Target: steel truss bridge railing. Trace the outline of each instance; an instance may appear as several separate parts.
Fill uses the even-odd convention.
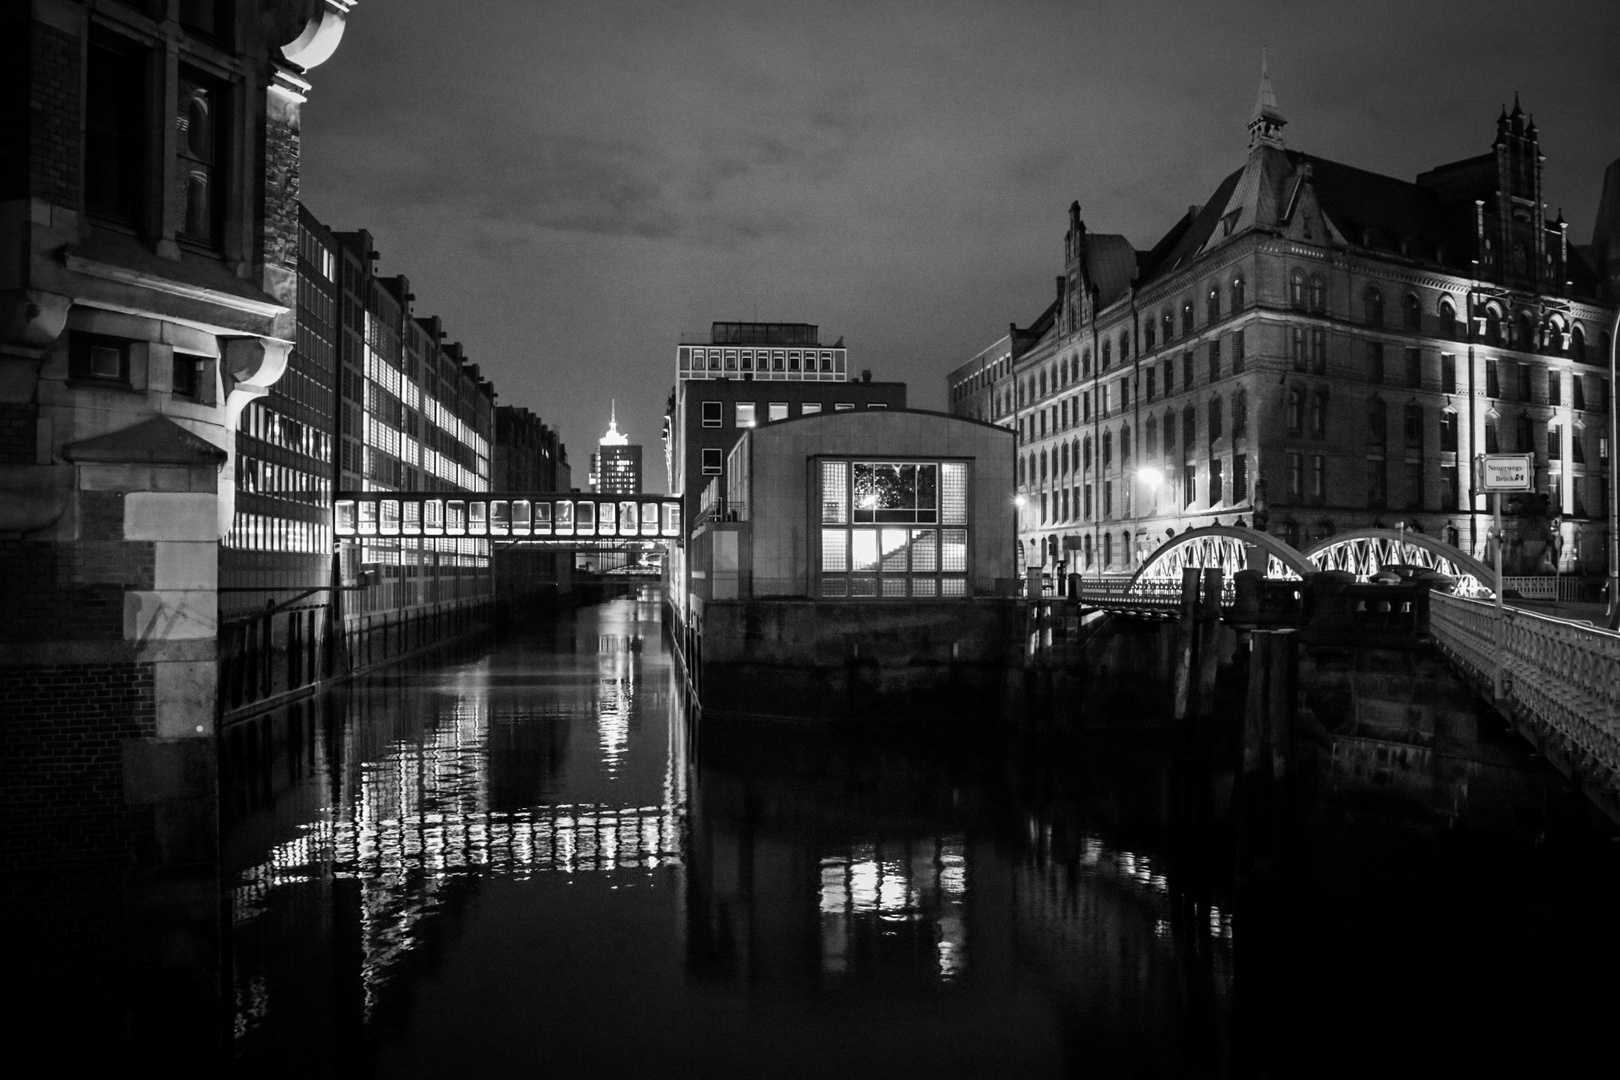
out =
[[[560,547],[589,547],[596,550],[635,549],[664,545],[682,535],[681,504],[678,497],[645,494],[517,493],[340,492],[334,502],[334,533],[344,539],[415,537],[476,537],[501,542]]]
[[[1492,695],[1497,656],[1501,655],[1505,700],[1498,703],[1554,763],[1564,768],[1610,816],[1620,819],[1620,635],[1585,624],[1509,607],[1498,609],[1488,602],[1436,593],[1430,595],[1429,624],[1431,637],[1456,670],[1488,697]]]

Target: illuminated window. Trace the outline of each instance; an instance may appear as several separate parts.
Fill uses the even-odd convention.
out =
[[[965,579],[957,578],[954,587],[945,575],[967,572],[967,464],[962,462],[879,462],[824,460],[819,464],[821,540],[819,596],[829,597],[928,597],[967,595]]]
[[[735,423],[738,428],[752,428],[756,426],[756,404],[752,402],[736,402],[735,407]]]
[[[804,402],[801,406],[801,415],[805,416],[818,414],[822,412],[822,404],[818,402]]]
[[[771,423],[788,419],[788,404],[784,402],[772,402],[768,404],[768,419]]]

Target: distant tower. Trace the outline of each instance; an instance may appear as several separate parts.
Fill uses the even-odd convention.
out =
[[[598,493],[625,494],[636,493],[641,490],[641,457],[642,447],[638,444],[631,444],[626,436],[618,431],[616,423],[616,399],[611,405],[609,429],[599,441],[599,451],[591,456],[591,487]]]

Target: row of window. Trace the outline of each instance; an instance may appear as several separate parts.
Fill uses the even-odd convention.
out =
[[[1043,483],[1077,469],[1089,469],[1093,463],[1093,436],[1088,435],[1018,457],[1016,482],[1021,485]],[[1167,456],[1175,450],[1177,425],[1174,412],[1166,412],[1162,422],[1157,416],[1149,415],[1143,425],[1145,455],[1154,456],[1159,452],[1159,436],[1163,433],[1163,450]],[[1219,396],[1206,404],[1205,438],[1210,444],[1226,436],[1226,405]],[[1234,394],[1231,406],[1231,437],[1247,437],[1247,391],[1240,389]],[[1182,410],[1181,425],[1183,451],[1189,454],[1198,441],[1198,409],[1189,406]],[[1117,432],[1122,469],[1128,467],[1134,445],[1131,427],[1127,424]],[[1105,431],[1100,436],[1100,459],[1103,469],[1112,466],[1115,432]]]
[[[733,425],[738,428],[755,428],[761,421],[759,402],[734,402]],[[700,421],[703,428],[721,428],[725,426],[724,402],[708,400],[701,402]],[[776,422],[789,419],[790,404],[786,402],[768,402],[765,406],[764,422]],[[800,403],[800,416],[816,415],[824,411],[822,402],[807,402]],[[857,408],[854,402],[838,402],[833,405],[834,411],[849,411]],[[888,405],[881,403],[868,403],[867,409],[886,409]]]
[[[757,372],[846,374],[847,356],[846,350],[806,350],[711,348],[707,349],[682,346],[678,351],[678,367],[681,374],[736,372],[748,373]]]
[[[1236,507],[1245,504],[1250,496],[1248,454],[1236,454],[1229,463],[1219,455],[1210,459],[1207,474],[1201,478],[1199,466],[1189,461],[1166,469],[1162,476],[1142,475],[1121,479],[1116,492],[1115,480],[1105,479],[1100,484],[1086,483],[1066,486],[1031,497],[1025,508],[1028,527],[1059,525],[1066,523],[1133,516],[1138,512],[1133,495],[1140,488],[1143,501],[1141,512],[1149,517],[1158,513],[1192,508],[1202,497],[1210,510],[1222,505]]]

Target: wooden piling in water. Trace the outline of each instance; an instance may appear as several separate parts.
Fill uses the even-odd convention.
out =
[[[1208,718],[1212,713],[1219,656],[1218,639],[1220,628],[1220,609],[1225,573],[1219,568],[1208,568],[1203,571],[1203,594],[1199,612],[1197,697],[1194,713],[1198,718]]]
[[[1183,568],[1173,689],[1174,718],[1179,721],[1188,717],[1196,637],[1196,613],[1201,573],[1198,568]]]

